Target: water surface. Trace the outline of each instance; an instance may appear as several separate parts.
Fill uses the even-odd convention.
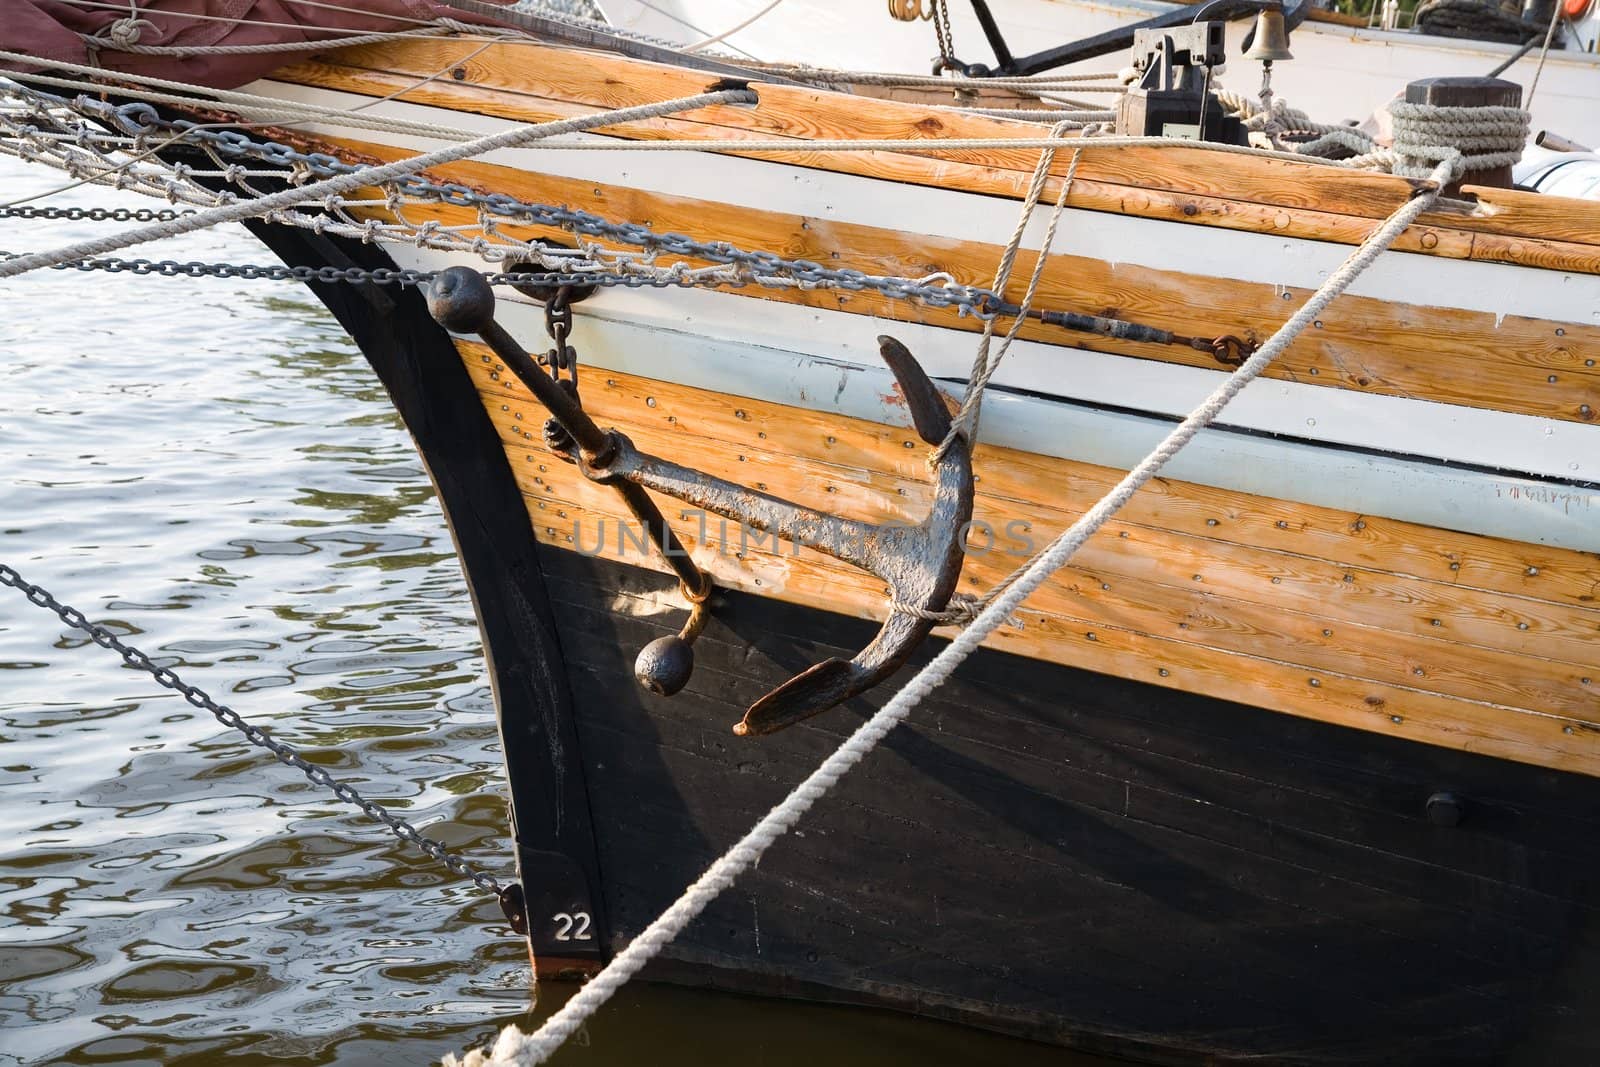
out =
[[[293,284],[42,271],[0,285],[0,558],[212,694],[502,877],[509,867],[501,753],[468,596],[426,474],[369,367],[309,292]],[[9,590],[0,588],[0,1063],[422,1064],[487,1039],[510,1020],[531,1025],[572,993],[566,985],[532,986],[524,949],[491,902],[184,702]],[[634,985],[573,1041],[558,1063],[763,1065],[1090,1062],[1068,1053],[903,1017]],[[123,255],[263,263],[270,257],[240,229],[230,227],[127,251]],[[0,249],[29,252],[103,232],[109,224],[0,221]],[[61,185],[58,174],[0,157],[0,201]],[[76,190],[48,201],[60,205],[151,206],[104,190]]]

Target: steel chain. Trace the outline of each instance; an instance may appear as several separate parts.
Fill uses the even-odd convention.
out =
[[[223,725],[239,732],[253,745],[270,751],[281,763],[301,771],[312,783],[332,791],[337,798],[386,826],[395,836],[426,853],[457,875],[468,877],[481,889],[499,896],[503,888],[498,879],[453,852],[377,802],[369,799],[352,786],[334,778],[326,770],[305,760],[292,745],[273,739],[266,731],[246,721],[237,711],[220,704],[203,691],[183,681],[170,667],[157,666],[146,653],[123,642],[115,633],[91,621],[80,610],[61,603],[42,587],[29,583],[13,568],[0,562],[0,583],[18,590],[32,603],[55,613],[65,624],[88,635],[96,644],[119,653],[126,665],[149,673],[159,685],[177,692],[192,706],[208,711]]]
[[[0,207],[0,219],[32,219],[78,221],[144,222],[160,222],[173,221],[184,215],[192,214],[192,211],[117,208],[113,209],[73,207],[66,208],[21,206]]]
[[[681,233],[659,233],[642,224],[617,222],[577,209],[520,200],[504,193],[485,194],[460,183],[441,183],[409,175],[392,183],[403,195],[479,210],[524,224],[562,229],[579,236],[607,239],[660,253],[741,268],[754,278],[781,278],[802,286],[876,292],[893,300],[913,300],[934,308],[951,308],[983,320],[995,318],[1008,305],[990,289],[960,284],[934,284],[902,277],[873,275],[850,268],[832,268],[809,260],[789,259],[768,251],[745,251],[725,241],[701,241]],[[286,167],[299,167],[319,179],[367,169],[324,153],[304,153],[282,143],[256,141],[237,131],[206,129],[189,120],[164,119],[153,106],[143,103],[116,105],[80,98],[76,105],[138,139],[159,132],[172,132],[191,142],[208,144],[223,155],[255,159]],[[625,282],[619,274],[616,284],[693,286],[701,281]],[[574,284],[595,284],[595,279],[586,275]]]
[[[392,268],[322,267],[217,263],[106,257],[53,265],[52,269],[134,274],[140,276],[183,277],[281,281],[373,283],[383,285],[422,286],[430,283],[439,272]],[[622,272],[586,271],[582,272],[492,272],[483,274],[488,284],[561,287],[570,286],[682,287],[711,286],[741,287],[745,283],[732,279],[650,276]],[[14,258],[18,253],[0,251],[0,260]]]

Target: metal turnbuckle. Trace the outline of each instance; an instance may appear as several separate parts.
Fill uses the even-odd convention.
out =
[[[791,543],[816,549],[865,571],[888,585],[890,602],[935,615],[945,610],[955,592],[964,554],[963,533],[972,511],[974,479],[965,440],[946,450],[935,470],[933,501],[923,522],[876,524],[854,520],[800,505],[638,450],[624,433],[600,428],[571,394],[536,362],[494,319],[494,294],[482,275],[468,267],[453,267],[438,274],[427,294],[432,317],[453,333],[478,335],[537,398],[573,445],[561,454],[593,481],[614,487],[678,578],[694,610],[680,634],[661,638],[646,647],[636,664],[636,677],[649,690],[669,696],[685,686],[693,669],[692,645],[710,614],[711,579],[691,559],[645,489],[649,489]],[[733,730],[740,735],[770,733],[835,706],[875,686],[901,666],[937,623],[908,611],[892,610],[872,641],[849,660],[835,658],[815,665],[755,701]],[[880,352],[901,387],[918,434],[929,444],[938,444],[950,433],[951,419],[941,395],[909,351],[892,337],[880,336]]]

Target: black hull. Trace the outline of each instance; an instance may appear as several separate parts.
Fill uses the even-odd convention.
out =
[[[1596,926],[1600,781],[1394,739],[983,651],[680,937],[649,975],[730,990],[883,1005],[1050,1041],[1166,1062],[1381,1063],[1582,1063],[1600,1060],[1600,962]],[[439,489],[479,611],[499,702],[534,949],[541,958],[598,959],[624,945],[833,748],[886,693],[768,738],[739,739],[730,730],[750,701],[808,664],[866,643],[871,624],[737,593],[720,595],[688,689],[671,700],[647,696],[632,681],[633,654],[683,621],[668,577],[536,546],[500,447],[453,349],[408,291],[386,308],[352,287],[318,289],[373,362],[410,427]],[[263,235],[289,262],[376,261],[382,254],[301,233]],[[1430,824],[1423,806],[1439,790],[1465,798],[1466,818],[1455,828]]]

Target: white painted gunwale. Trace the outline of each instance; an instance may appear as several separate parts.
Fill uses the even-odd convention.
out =
[[[1264,378],[1251,385],[1226,413],[1225,424],[1254,434],[1211,431],[1178,460],[1172,476],[1207,485],[1529,542],[1600,551],[1600,493],[1573,483],[1590,479],[1600,458],[1600,427]],[[754,287],[742,292],[608,289],[580,306],[578,338],[587,364],[722,392],[904,426],[904,411],[885,401],[893,382],[877,364],[875,336],[890,331],[908,344],[934,377],[965,379],[977,337],[967,332],[765,300],[750,314]],[[973,241],[1001,240],[1015,224],[1015,202],[766,162],[694,153],[652,154],[646,164],[624,152],[523,149],[490,153],[485,162],[693,199],[716,187],[725,203]],[[1031,342],[1018,342],[995,383],[1042,396],[997,395],[984,422],[983,440],[1048,455],[1125,469],[1217,384],[1226,373]],[[1286,287],[1313,288],[1349,252],[1347,246],[1075,210],[1064,220],[1057,250],[1171,271],[1197,255],[1225,276]],[[1391,252],[1354,289],[1382,298],[1413,271],[1410,289],[1444,306],[1584,322],[1600,310],[1600,277]],[[514,125],[491,117],[387,101],[368,110],[489,133]],[[352,94],[261,81],[247,90],[338,107],[369,99]],[[517,337],[542,338],[541,314],[516,301],[504,302],[507,325]],[[399,265],[431,269],[472,258],[391,245]],[[440,145],[427,139],[360,130],[358,137],[421,152]],[[1043,211],[1031,224],[1024,246],[1040,247]],[[1470,471],[1427,459],[1509,472]],[[311,132],[338,137],[337,128],[321,126]]]
[[[1165,471],[1175,479],[1246,493],[1507,539],[1587,551],[1600,551],[1600,491],[1368,452],[1323,447],[1299,441],[1214,429],[1203,432]],[[699,322],[676,328],[641,321],[634,299],[643,291],[613,289],[577,305],[573,340],[584,365],[741,397],[842,415],[910,429],[910,422],[891,375],[877,363],[875,343],[871,343],[873,365],[706,331]],[[980,438],[993,445],[1118,469],[1130,469],[1173,427],[1171,420],[998,391],[986,398]],[[543,307],[517,294],[501,292],[496,316],[513,336],[536,348],[544,339]],[[472,256],[398,246],[391,250],[400,266],[432,270],[451,265],[477,265]],[[869,329],[901,335],[904,324],[862,316],[848,316]],[[844,317],[840,312],[814,311],[816,318]],[[960,386],[946,383],[947,392],[959,397]]]
[[[652,154],[643,161],[625,152],[521,148],[486,154],[483,162],[680,197],[699,198],[714,187],[723,203],[972,242],[1002,242],[1015,225],[1018,204],[1002,199],[747,159],[691,153]],[[1600,426],[1265,378],[1252,385],[1226,413],[1227,425],[1332,444],[1579,482],[1600,480]],[[1062,221],[1054,250],[1109,262],[1183,273],[1203,262],[1210,274],[1284,289],[1314,289],[1350,253],[1347,245],[1081,210],[1070,210]],[[1549,319],[1555,324],[1600,321],[1600,276],[1396,252],[1379,259],[1349,291],[1382,300],[1402,291],[1410,304]],[[1226,373],[1034,342],[1018,342],[995,380],[1004,387],[1173,417],[1190,411]],[[791,348],[824,358],[849,359],[852,351],[875,363],[874,336],[854,314],[818,319],[809,308],[765,300],[759,315],[749,315],[745,300],[763,295],[752,286],[746,296],[678,290],[630,301],[645,321],[664,328],[743,329],[759,347]],[[936,377],[964,378],[971,365],[973,338],[963,332],[896,323],[895,327]],[[481,115],[389,102],[370,109],[420,121],[453,122],[473,134],[495,133],[514,124]],[[258,83],[257,89],[325,106],[348,106],[360,96],[275,83]],[[417,152],[440,146],[429,139],[383,134],[381,141]],[[1036,210],[1022,245],[1041,248],[1048,213]],[[583,140],[615,143],[616,139],[581,134]],[[1285,300],[1285,319],[1296,305]]]

